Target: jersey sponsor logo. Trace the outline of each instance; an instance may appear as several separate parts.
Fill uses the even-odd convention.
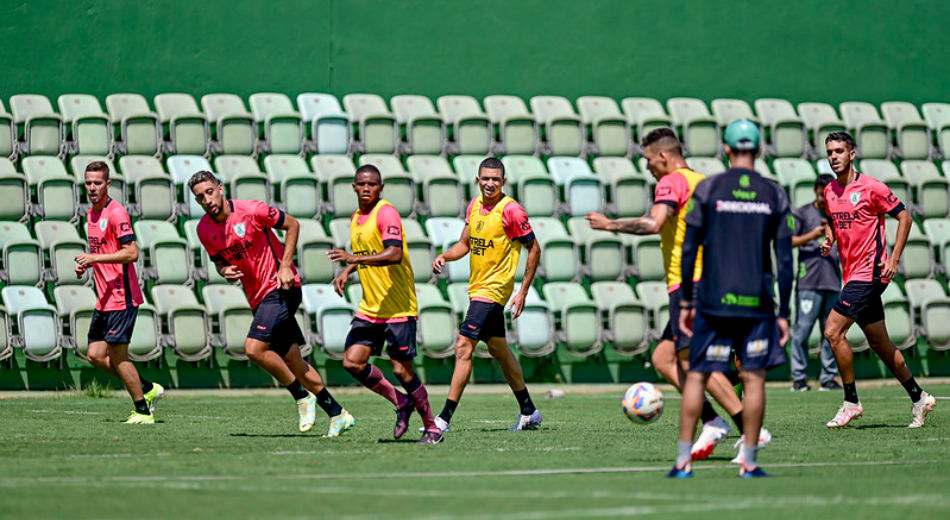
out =
[[[845,211],[841,212],[832,212],[832,220],[836,229],[851,229],[851,225],[860,218],[858,211],[850,212]]]
[[[754,191],[749,191],[738,189],[732,190],[732,193],[734,198],[741,200],[755,200],[757,193]]]
[[[759,307],[760,303],[760,299],[758,296],[742,295],[738,295],[731,293],[726,293],[721,299],[721,304],[729,306],[752,307]]]
[[[525,220],[520,225],[522,230],[528,232],[526,231],[531,231],[531,226],[529,222],[530,221]]]
[[[886,198],[887,202],[893,204],[899,201],[898,200],[897,198],[893,193],[889,193],[887,197]]]
[[[730,358],[731,348],[729,345],[717,344],[709,346],[706,351],[706,360],[714,362],[728,362]]]
[[[806,265],[805,263],[801,263],[800,265],[799,278],[803,278],[807,275]]]
[[[470,237],[470,245],[471,253],[476,256],[483,256],[488,248],[494,249],[495,247],[493,241],[491,240],[478,237]]]
[[[225,249],[220,250],[218,254],[228,262],[233,264],[236,261],[244,260],[246,257],[253,244],[250,240],[248,240],[242,243],[238,243]]]
[[[236,224],[233,227],[234,232],[240,237],[242,238],[245,236],[246,232],[246,226],[244,222]]]
[[[768,341],[764,339],[755,339],[750,341],[746,345],[746,353],[747,357],[752,358],[764,356],[767,352]]]
[[[796,223],[795,218],[793,215],[789,215],[787,218],[786,222],[789,229],[793,231],[795,230],[795,227]]]
[[[131,226],[129,222],[122,222],[119,227],[120,227],[120,233],[122,234],[126,234],[130,232],[131,232]]]
[[[401,236],[401,230],[399,226],[391,225],[392,226],[388,226],[386,233],[391,236]]]
[[[99,228],[101,232],[105,232],[108,225],[108,219],[106,218],[101,218],[99,221]]]
[[[272,220],[276,220],[278,218],[279,214],[279,210],[273,207],[269,207],[268,214],[268,218]]]
[[[745,175],[740,176],[739,183],[742,188],[748,188],[750,185],[750,180],[749,176],[744,174]]]
[[[657,194],[656,192],[657,197],[662,197],[669,196],[672,192],[672,188],[668,186],[662,186],[657,189]]]
[[[850,194],[849,200],[852,205],[852,206],[856,206],[860,200],[862,195],[858,192],[854,192]]]
[[[755,214],[759,214],[768,215],[772,214],[772,208],[767,202],[754,202],[725,200],[716,200],[716,211],[722,213]]]

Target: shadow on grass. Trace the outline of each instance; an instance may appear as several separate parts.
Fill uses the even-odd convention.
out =
[[[238,433],[232,433],[228,436],[235,437],[262,438],[294,438],[307,437],[308,435],[304,433],[296,434],[260,434]]]
[[[382,444],[415,444],[417,439],[411,439],[403,438],[401,439],[377,439],[375,443]]]

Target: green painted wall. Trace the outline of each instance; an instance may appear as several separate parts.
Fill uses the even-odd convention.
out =
[[[434,97],[444,93],[537,95],[543,94],[671,97],[681,95],[705,98],[782,96],[793,101],[821,100],[835,103],[846,100],[950,101],[950,47],[946,29],[950,14],[950,2],[864,0],[799,0],[791,2],[736,0],[668,0],[663,2],[639,0],[476,0],[462,1],[440,0],[287,0],[277,1],[167,0],[138,3],[125,0],[25,1],[0,0],[0,94],[6,101],[13,93],[40,93],[52,97],[69,92],[91,93],[103,98],[112,92],[131,91],[151,96],[159,92],[182,91],[193,93],[234,92],[245,96],[256,91],[348,93],[362,91],[382,94],[419,93]]]

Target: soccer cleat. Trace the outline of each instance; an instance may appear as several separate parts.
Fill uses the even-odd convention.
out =
[[[756,478],[768,478],[773,476],[766,472],[760,467],[758,466],[752,469],[747,469],[744,463],[739,468],[738,477],[747,479]]]
[[[516,423],[509,431],[537,430],[540,426],[543,419],[539,410],[535,410],[531,415],[519,415]]]
[[[692,478],[693,475],[690,462],[686,462],[682,467],[674,466],[669,473],[665,475],[665,478],[675,478],[679,479]]]
[[[355,423],[355,420],[351,414],[344,409],[339,415],[331,418],[328,431],[327,437],[338,437],[343,433],[351,429]]]
[[[443,442],[444,438],[440,431],[425,431],[419,441],[417,441],[417,444],[437,444]]]
[[[802,380],[800,381],[794,381],[790,391],[797,392],[808,392],[811,388],[806,381]]]
[[[412,400],[408,400],[406,405],[401,408],[397,408],[395,411],[397,417],[393,433],[394,439],[400,439],[408,430],[410,417],[414,408],[414,404]]]
[[[123,424],[154,424],[154,417],[149,414],[143,414],[133,411],[128,418]]]
[[[769,445],[772,439],[772,435],[766,428],[761,427],[757,447],[760,450]],[[729,462],[735,464],[742,464],[744,461],[741,449],[745,442],[744,434],[742,435],[734,445],[734,449],[738,451],[738,455]]]
[[[439,429],[442,434],[451,430],[449,423],[448,423],[438,415],[434,417],[434,421],[436,425]],[[425,433],[425,428],[420,426],[419,431],[421,433]]]
[[[163,398],[165,391],[163,387],[159,384],[153,382],[153,386],[152,390],[144,394],[144,398],[149,407],[150,412],[154,413],[156,409],[157,402]]]
[[[844,427],[852,421],[859,418],[863,415],[863,409],[860,403],[852,403],[848,401],[844,401],[833,419],[825,425],[829,428],[835,429]]]
[[[936,399],[931,395],[926,392],[922,392],[921,399],[912,405],[913,420],[908,427],[911,428],[919,428],[924,426],[926,416],[927,416],[936,404]]]
[[[838,391],[842,390],[842,386],[835,381],[832,380],[825,383],[821,384],[819,390],[823,392],[826,391]]]
[[[300,432],[307,432],[312,428],[315,422],[315,414],[316,398],[313,394],[308,392],[308,396],[296,401],[299,418],[299,428]]]
[[[732,428],[720,417],[717,418],[704,424],[698,439],[692,447],[691,452],[692,460],[706,460],[713,452],[717,444],[723,441],[730,432]]]

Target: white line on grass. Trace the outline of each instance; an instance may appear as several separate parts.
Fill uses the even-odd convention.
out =
[[[103,415],[103,412],[78,411],[74,410],[56,410],[36,409],[27,410],[27,412],[37,413],[55,413],[70,414],[93,415]]]

